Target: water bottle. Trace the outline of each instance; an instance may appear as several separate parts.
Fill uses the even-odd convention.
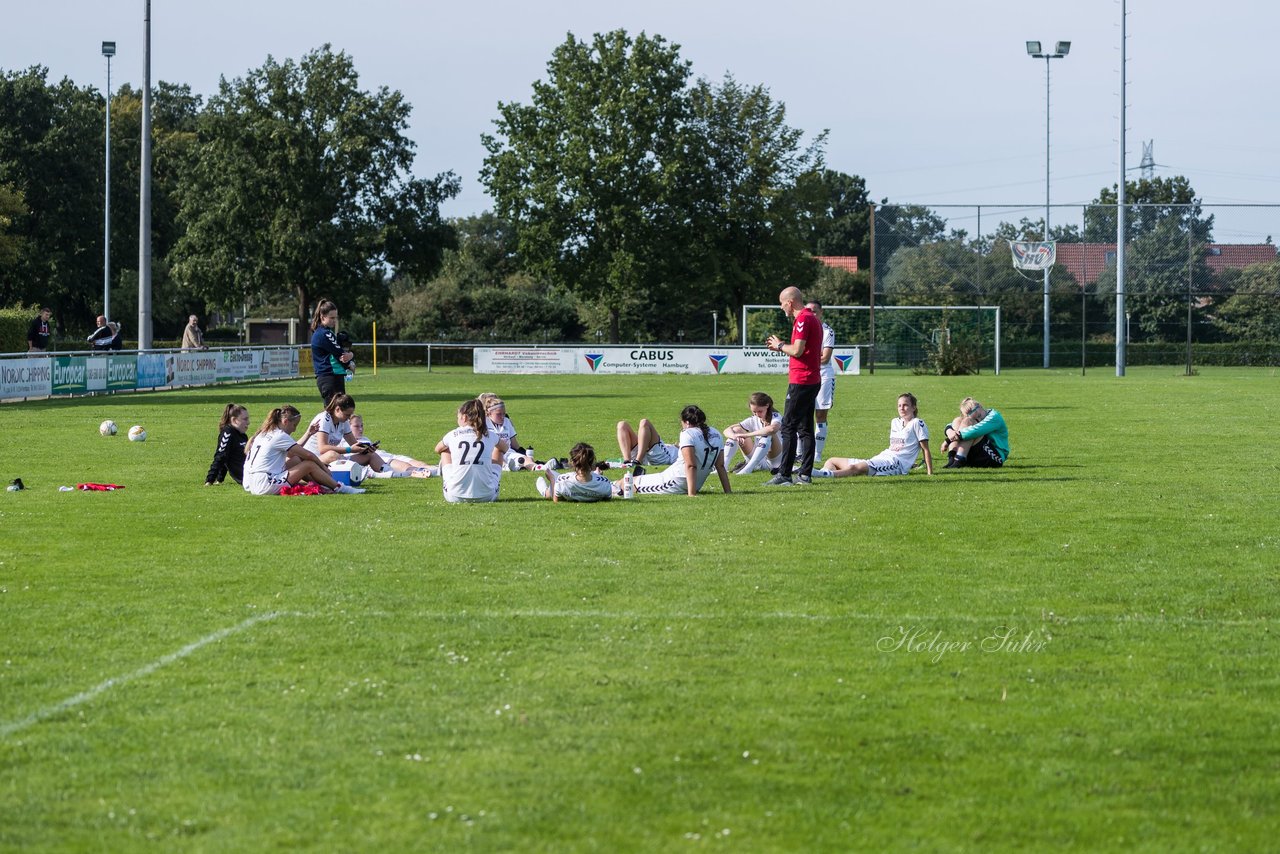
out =
[[[625,499],[632,499],[634,496],[634,482],[632,473],[629,469],[623,476],[623,488],[622,497]]]

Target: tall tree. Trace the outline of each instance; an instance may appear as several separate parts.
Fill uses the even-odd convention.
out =
[[[773,100],[765,86],[744,87],[729,76],[717,86],[701,78],[690,91],[694,137],[687,174],[693,183],[691,215],[696,242],[692,258],[699,262],[700,292],[713,301],[704,307],[734,311],[743,303],[772,302],[783,285],[810,283],[817,271],[808,251],[809,223],[822,212],[826,199],[819,184],[800,180],[821,170],[825,132],[807,146],[802,145],[803,131],[787,126],[785,105]],[[696,312],[705,306],[691,306]]]
[[[688,225],[678,200],[690,142],[688,127],[689,103],[683,92],[690,72],[678,53],[678,46],[642,33],[633,39],[620,29],[582,42],[571,34],[555,50],[547,68],[547,80],[534,82],[531,104],[499,103],[495,134],[481,137],[488,153],[480,176],[495,201],[496,213],[515,228],[520,254],[534,274],[563,285],[606,315],[611,342],[619,340],[623,316],[642,327],[646,296],[662,286]]]
[[[216,305],[236,305],[253,295],[269,299],[292,293],[300,317],[306,321],[313,296],[321,290],[344,306],[352,306],[365,288],[385,278],[369,274],[379,266],[401,262],[430,272],[446,232],[439,228],[438,202],[456,195],[459,185],[451,172],[425,182],[409,178],[414,145],[405,135],[410,107],[401,94],[384,87],[375,92],[361,90],[352,58],[325,45],[296,62],[268,60],[262,67],[232,81],[223,80],[199,120],[199,157],[180,183],[178,221],[186,229],[171,254],[175,274]]]
[[[0,304],[37,301],[51,304],[61,329],[69,330],[91,317],[101,281],[102,185],[102,131],[100,102],[92,89],[79,89],[68,78],[51,85],[44,67],[34,67],[25,71],[0,74],[0,182],[20,193],[26,210],[15,214],[8,231],[19,247],[11,262],[0,267]]]
[[[865,181],[862,177],[824,168],[808,179],[820,182],[824,206],[820,216],[812,222],[811,249],[814,255],[835,256],[858,256],[860,269],[866,269],[870,261],[870,210],[871,200],[867,193]]]

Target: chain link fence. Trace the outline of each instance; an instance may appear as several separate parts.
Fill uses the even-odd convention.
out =
[[[1126,206],[1125,318],[1116,324],[1116,205],[1050,206],[1050,234],[1056,245],[1056,260],[1048,276],[1048,358],[1050,367],[1114,367],[1117,331],[1125,334],[1128,365],[1186,365],[1188,372],[1205,365],[1280,365],[1280,261],[1267,224],[1280,225],[1280,205],[1143,204]],[[1043,240],[1045,206],[876,205],[871,253],[875,300],[878,305],[1000,305],[1002,362],[1005,367],[1042,367],[1045,350],[1045,277],[1041,271],[1017,269],[1013,262],[1010,242]],[[903,362],[900,349],[891,356],[877,348],[877,356]]]

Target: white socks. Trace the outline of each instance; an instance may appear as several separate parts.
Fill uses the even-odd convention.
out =
[[[365,489],[353,487],[347,484],[342,484],[340,483],[337,488],[336,492],[342,494],[365,494]]]
[[[827,422],[821,422],[816,424],[815,435],[815,451],[814,458],[816,466],[821,461],[828,432],[827,427]]]

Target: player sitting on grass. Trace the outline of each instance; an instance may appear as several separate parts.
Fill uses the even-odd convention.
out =
[[[283,488],[307,481],[314,482],[331,491],[347,494],[360,494],[365,490],[336,482],[318,457],[294,441],[292,434],[297,428],[300,421],[300,413],[294,406],[288,405],[272,409],[257,433],[249,442],[243,485],[245,490],[256,495],[278,495]]]
[[[384,467],[382,460],[376,455],[375,450],[369,443],[360,444],[350,431],[349,422],[355,411],[355,400],[343,391],[331,397],[324,410],[313,418],[303,438],[304,446],[326,464],[343,458],[367,467],[374,472],[380,472]]]
[[[918,416],[916,398],[911,393],[904,393],[897,398],[898,416],[891,421],[889,436],[890,447],[870,459],[850,458],[829,458],[821,469],[814,472],[815,477],[841,477],[857,475],[885,476],[892,475],[908,475],[918,456],[922,454],[928,475],[933,475],[933,465],[928,443],[929,437],[928,428]]]
[[[942,449],[948,453],[949,460],[945,468],[972,467],[1002,468],[1010,453],[1010,447],[1007,426],[1001,413],[993,409],[987,409],[971,397],[966,397],[960,404],[961,415],[945,428],[946,439]]]
[[[249,417],[247,408],[230,402],[225,408],[220,421],[218,438],[214,456],[206,477],[205,486],[220,485],[228,474],[238,484],[243,483],[245,455]]]
[[[672,458],[672,463],[663,472],[646,475],[638,464],[633,469],[633,483],[635,494],[685,494],[691,497],[696,495],[712,470],[717,471],[724,494],[731,492],[723,454],[724,440],[720,433],[707,425],[705,414],[697,405],[685,406],[680,415],[681,430],[677,445],[663,444],[648,419],[641,419],[639,435],[634,433],[627,422],[619,422],[619,442],[624,454],[629,453],[624,443],[629,441],[633,455],[643,455],[646,460]],[[614,495],[622,495],[624,480],[614,482]]]
[[[724,461],[726,469],[735,474],[747,474],[758,471],[770,472],[777,466],[782,454],[782,445],[778,438],[781,430],[782,416],[775,408],[772,397],[765,392],[755,392],[749,398],[750,417],[726,428],[723,435],[725,439]],[[740,449],[747,459],[736,467],[732,467],[732,461]]]
[[[364,433],[364,423],[361,415],[353,414],[349,420],[350,435],[353,439],[353,447],[361,447],[367,445],[373,448],[376,455],[384,465],[383,471],[369,474],[375,477],[415,477],[422,478],[439,477],[439,466],[432,466],[427,463],[406,455],[392,454],[378,447],[380,443],[369,439]]]
[[[502,460],[508,448],[505,438],[489,431],[484,405],[476,398],[462,403],[457,414],[457,428],[444,436],[434,449],[440,454],[440,465],[444,497],[448,503],[471,502],[490,502],[497,501]]]
[[[571,449],[568,461],[573,471],[560,474],[552,473],[550,483],[544,477],[538,477],[536,487],[540,495],[555,502],[562,500],[581,502],[594,502],[611,498],[612,494],[612,483],[597,471],[594,447],[585,443],[578,443]]]

